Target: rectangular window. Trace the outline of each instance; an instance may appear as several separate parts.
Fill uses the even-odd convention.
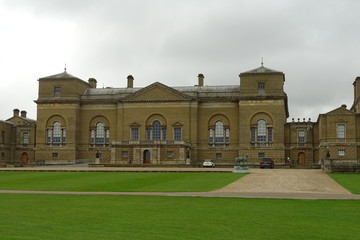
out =
[[[264,90],[265,88],[265,83],[263,82],[259,82],[258,85],[258,89],[260,90]]]
[[[53,133],[53,137],[52,142],[57,144],[61,143],[61,128],[56,128],[58,127],[54,128]]]
[[[229,144],[230,142],[230,129],[226,129],[225,132],[225,138],[226,144]]]
[[[90,133],[90,144],[94,144],[95,142],[95,130],[91,130]]]
[[[270,127],[266,130],[268,130],[268,142],[271,143],[273,142],[273,129],[274,128]]]
[[[162,140],[166,140],[167,138],[167,128],[162,128]]]
[[[29,144],[29,132],[23,132],[22,139],[22,144],[26,144],[25,145]]]
[[[213,129],[209,129],[209,143],[212,144],[214,143],[214,130]]]
[[[299,130],[298,133],[298,145],[300,146],[304,146],[305,144],[305,131],[303,130]]]
[[[258,155],[259,159],[263,159],[265,157],[265,153],[262,152],[258,153]]]
[[[49,129],[47,131],[47,143],[50,144],[51,143],[52,135],[52,131],[53,130]]]
[[[131,128],[131,140],[134,141],[138,141],[139,139],[139,128]]]
[[[251,143],[255,143],[256,129],[255,127],[251,127]]]
[[[54,97],[60,97],[61,95],[61,88],[59,87],[54,87]]]
[[[1,135],[1,139],[0,143],[4,144],[5,142],[5,131],[2,131]]]
[[[52,158],[58,158],[59,154],[57,152],[53,152],[52,154]]]
[[[62,143],[66,143],[66,129],[63,129],[62,132]]]
[[[260,94],[265,93],[265,83],[263,82],[259,82],[258,85],[258,91]]]
[[[128,158],[128,151],[122,151],[122,157],[126,158],[127,156]]]
[[[215,156],[216,159],[222,159],[222,153],[216,153]]]
[[[340,142],[345,142],[345,124],[337,124],[337,141]]]
[[[105,144],[109,144],[110,134],[110,130],[107,129],[105,132]]]
[[[174,152],[172,151],[167,151],[167,157],[169,158],[173,158],[174,156]]]
[[[146,140],[151,140],[151,128],[147,128],[146,131]]]
[[[345,156],[345,150],[338,150],[338,156]]]
[[[181,141],[182,139],[182,129],[180,127],[176,127],[175,129],[174,127],[174,140],[177,141]]]

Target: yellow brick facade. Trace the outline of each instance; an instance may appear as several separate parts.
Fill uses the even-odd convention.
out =
[[[320,114],[316,122],[303,119],[294,119],[287,121],[289,115],[287,95],[284,91],[285,77],[283,72],[272,70],[262,66],[253,70],[239,74],[239,82],[229,86],[204,86],[204,76],[199,73],[197,85],[185,87],[171,87],[159,82],[154,83],[142,88],[134,87],[135,80],[132,76],[128,77],[127,86],[116,88],[97,88],[95,78],[84,81],[65,72],[55,75],[39,79],[39,92],[37,100],[37,121],[31,121],[14,112],[14,117],[0,123],[0,131],[7,136],[5,141],[0,142],[1,162],[62,164],[78,162],[88,162],[109,165],[191,165],[198,166],[204,159],[213,159],[217,165],[231,165],[236,157],[248,154],[251,165],[256,165],[262,157],[272,158],[277,165],[286,164],[289,158],[295,164],[311,166],[321,164],[327,154],[336,159],[358,159],[360,152],[360,118],[357,113],[359,109],[360,77],[356,78],[354,85],[354,103],[350,110],[343,106],[325,114]],[[21,137],[24,132],[28,132],[29,136],[28,144],[22,144]]]

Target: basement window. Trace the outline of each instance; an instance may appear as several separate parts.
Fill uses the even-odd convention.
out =
[[[345,150],[338,150],[338,156],[345,156]]]

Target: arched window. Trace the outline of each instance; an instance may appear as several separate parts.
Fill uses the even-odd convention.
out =
[[[213,127],[209,127],[209,144],[219,144],[217,145],[229,144],[230,138],[230,130],[227,126],[226,128],[223,122],[219,120],[215,122],[215,126]]]
[[[100,122],[96,124],[96,144],[104,144],[105,142],[105,133],[104,124],[101,122]]]
[[[163,126],[159,120],[154,120],[151,125],[147,127],[146,132],[146,139],[149,140],[166,140],[167,136],[167,130],[166,126]]]
[[[152,125],[153,135],[153,140],[160,140],[161,138],[161,123],[157,120],[155,120]]]
[[[272,132],[272,127],[268,126],[267,127],[267,123],[264,119],[260,119],[259,121],[258,119],[256,126],[252,127],[251,128],[251,143],[260,143],[258,144],[272,143],[273,139]]]
[[[224,126],[223,122],[219,121],[218,120],[215,124],[215,144],[220,144],[224,142]]]
[[[50,128],[47,129],[47,143],[50,144],[64,144],[66,141],[66,129],[62,127],[60,122],[59,121],[55,121]]]
[[[266,142],[266,124],[265,120],[261,119],[257,122],[257,141],[258,143],[262,143]]]
[[[100,145],[109,144],[110,131],[105,125],[103,122],[97,122],[95,126],[95,127],[90,130],[90,144]]]

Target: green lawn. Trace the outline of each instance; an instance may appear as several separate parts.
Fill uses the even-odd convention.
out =
[[[331,177],[337,182],[345,188],[354,194],[360,194],[360,174],[348,173],[333,173],[328,175]]]
[[[27,172],[15,171],[13,172],[0,172],[0,189],[5,190],[38,190],[61,191],[88,191],[133,192],[138,191],[145,192],[185,192],[210,191],[218,189],[244,176],[244,174],[224,173],[185,173],[143,172],[139,173],[129,172]]]
[[[257,239],[294,239],[298,240],[305,239],[358,239],[360,235],[359,223],[360,219],[360,201],[348,200],[287,200],[187,197],[135,196],[66,195],[8,194],[0,194],[1,217],[0,232],[0,239],[32,239],[36,240],[47,239],[74,239],[78,240],[121,239],[162,240],[205,239],[209,240],[244,239],[248,240]]]

